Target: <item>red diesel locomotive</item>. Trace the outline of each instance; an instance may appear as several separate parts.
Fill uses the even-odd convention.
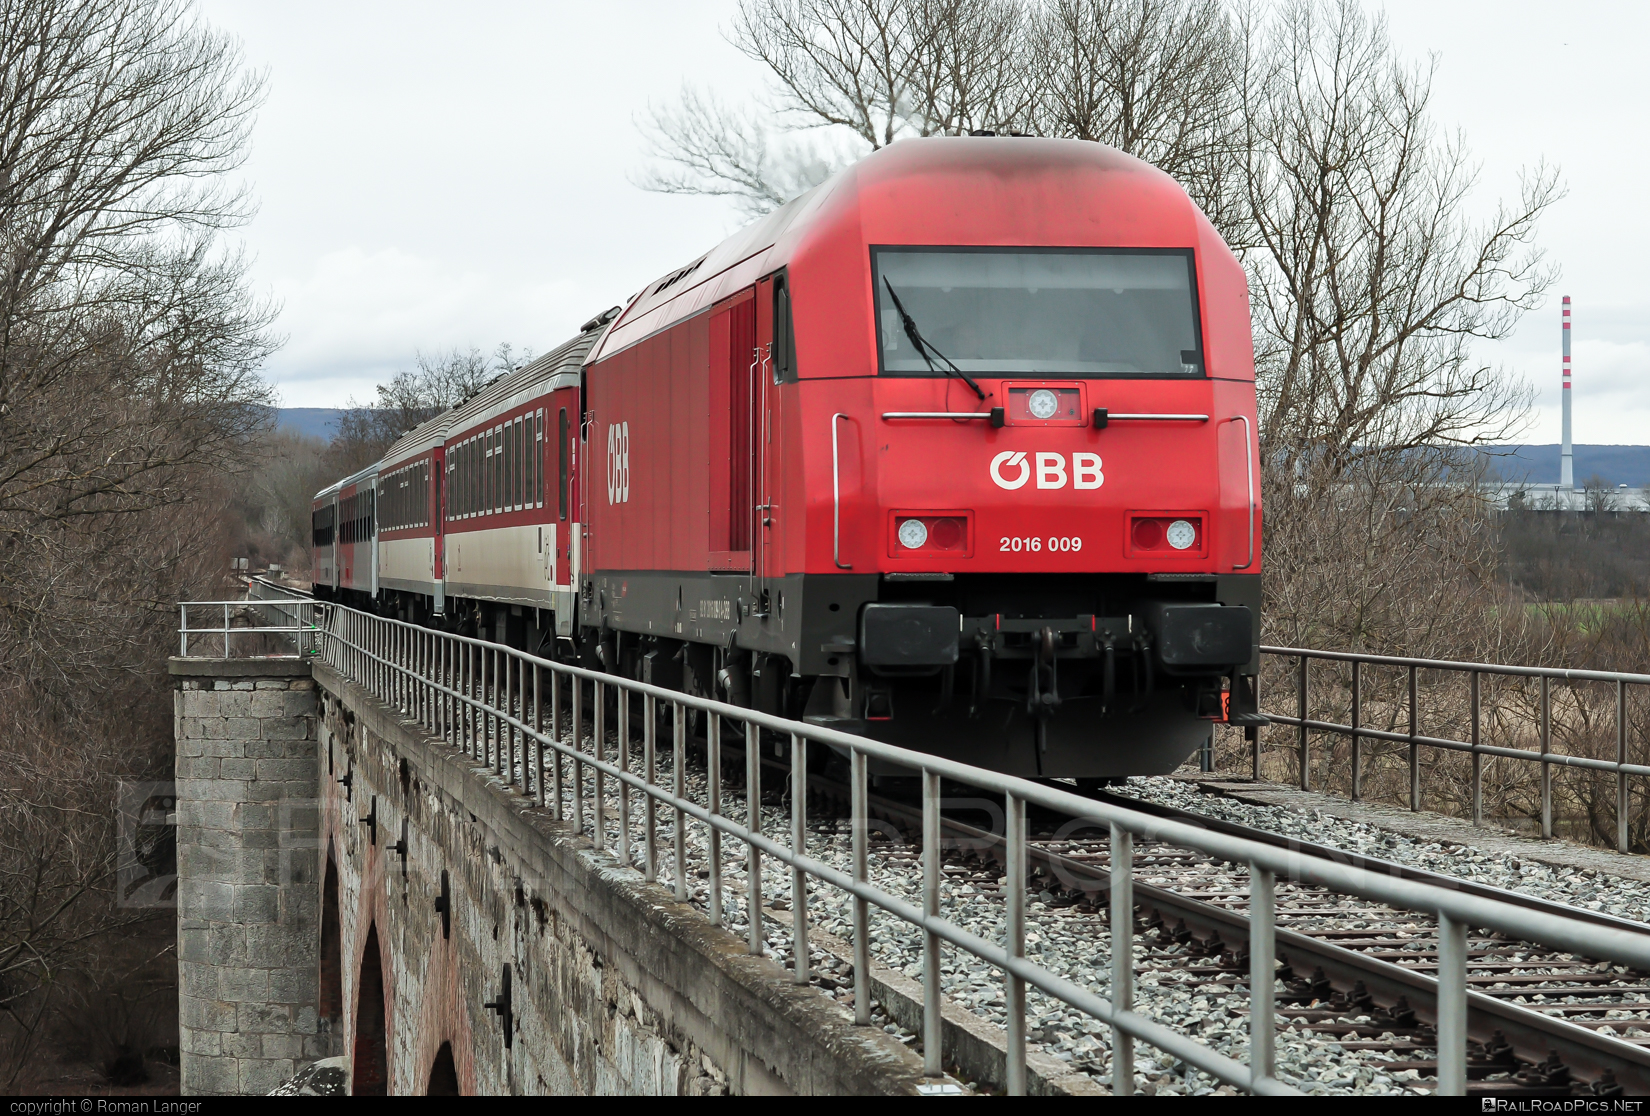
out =
[[[404,438],[355,488],[413,494],[378,538],[370,584],[340,582],[335,542],[321,538],[341,488],[316,498],[317,588],[324,594],[583,661],[607,670],[1022,775],[1089,778],[1170,771],[1207,738],[1213,720],[1253,721],[1258,650],[1260,539],[1255,393],[1245,274],[1213,229],[1174,181],[1142,162],[1091,142],[946,136],[902,142],[871,155],[585,326],[579,337]]]

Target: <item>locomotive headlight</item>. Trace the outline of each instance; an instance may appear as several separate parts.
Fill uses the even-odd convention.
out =
[[[1059,409],[1059,399],[1053,391],[1046,389],[1038,389],[1030,394],[1027,403],[1030,414],[1035,418],[1041,420],[1046,420],[1053,417]]]
[[[926,526],[921,520],[913,518],[901,522],[898,529],[898,540],[903,547],[914,550],[922,548],[927,542],[929,533]]]
[[[1170,546],[1177,550],[1184,550],[1193,546],[1196,540],[1196,530],[1192,523],[1184,519],[1177,519],[1169,525],[1165,534],[1166,539]]]

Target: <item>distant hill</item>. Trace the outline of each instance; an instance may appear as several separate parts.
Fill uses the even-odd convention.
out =
[[[276,424],[278,429],[327,442],[335,436],[337,419],[345,412],[339,408],[296,407],[298,408],[277,408]]]
[[[1611,486],[1624,484],[1636,488],[1650,484],[1650,445],[1577,445],[1573,446],[1575,484],[1579,485],[1597,473]],[[1491,478],[1513,483],[1556,484],[1560,481],[1560,446],[1556,444],[1486,447],[1483,452],[1490,457]]]

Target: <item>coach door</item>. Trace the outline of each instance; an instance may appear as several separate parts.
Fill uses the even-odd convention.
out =
[[[430,466],[433,534],[432,539],[433,612],[439,615],[444,614],[445,608],[444,578],[445,468],[444,451],[438,449],[432,456]]]

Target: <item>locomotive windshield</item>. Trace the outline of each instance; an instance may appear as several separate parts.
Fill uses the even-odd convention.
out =
[[[1048,377],[1199,376],[1203,371],[1191,250],[1157,250],[910,248],[873,249],[882,373],[892,375],[945,376],[944,362],[928,359],[937,354],[968,375],[1031,374]],[[905,316],[915,325],[921,346],[904,326]]]

